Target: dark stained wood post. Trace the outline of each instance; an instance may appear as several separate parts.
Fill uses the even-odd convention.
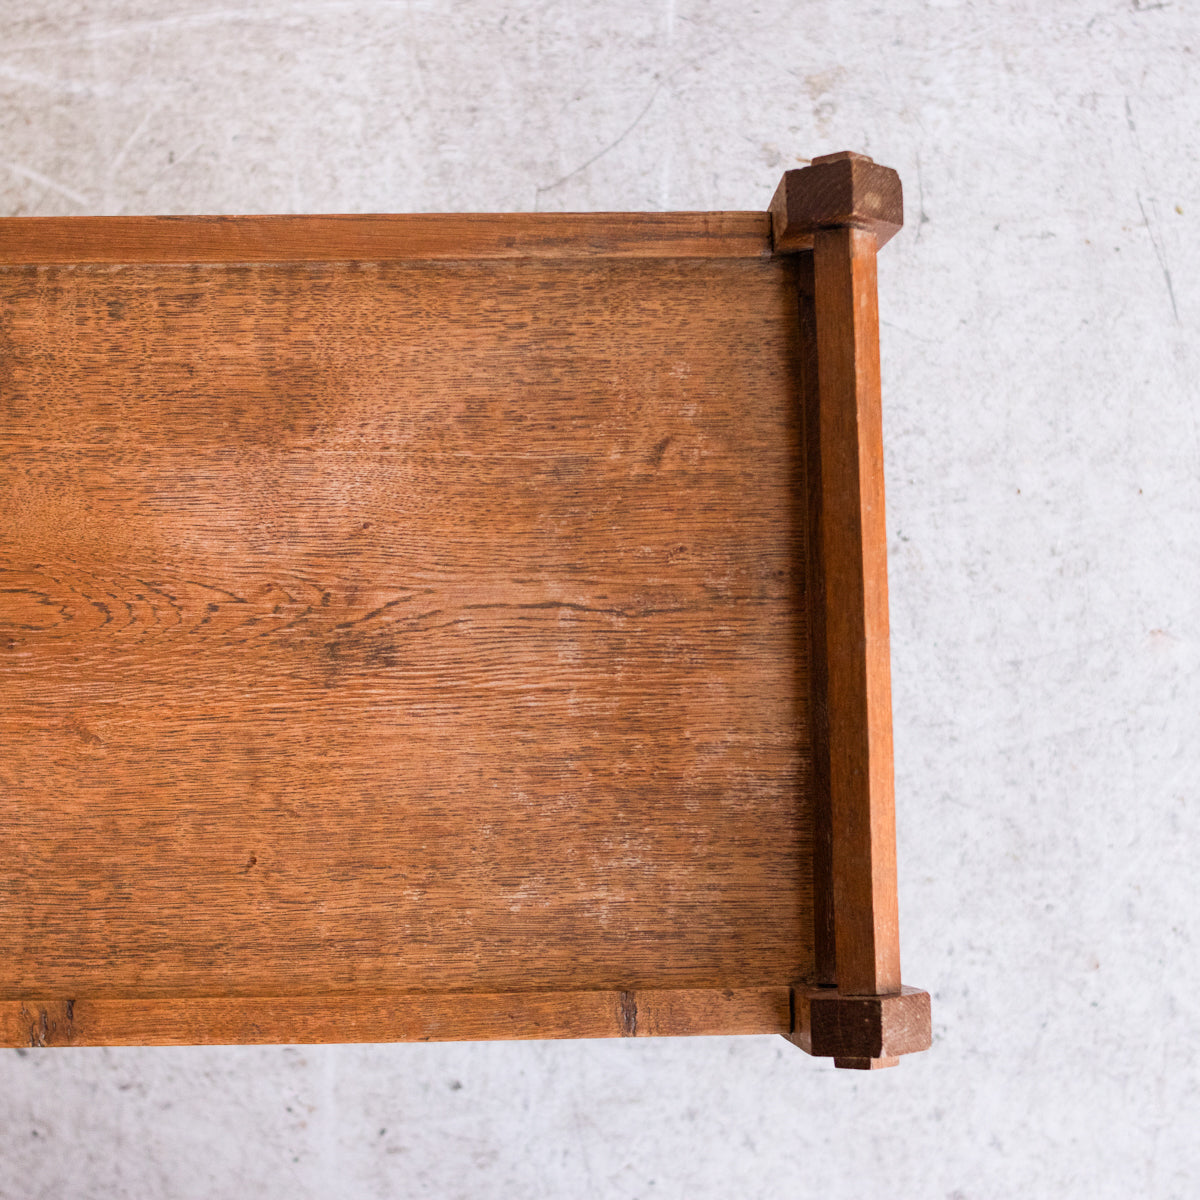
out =
[[[897,908],[893,765],[876,252],[902,225],[902,191],[897,174],[864,156],[846,152],[815,158],[810,167],[785,173],[771,205],[775,251],[812,251],[812,320],[815,326],[817,401],[808,421],[809,509],[813,546],[809,570],[812,585],[814,678],[826,695],[814,697],[816,769],[814,879],[819,894],[814,904],[817,988],[798,988],[796,1040],[813,1054],[832,1054],[838,1066],[867,1068],[894,1064],[897,1055],[928,1046],[928,995],[901,985]]]

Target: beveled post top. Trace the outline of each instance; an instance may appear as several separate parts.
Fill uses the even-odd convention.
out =
[[[901,182],[895,170],[874,163],[870,157],[849,150],[816,157],[808,167],[785,172],[770,204],[775,251],[790,252],[811,248],[813,235],[819,230],[850,226],[869,230],[875,234],[878,246],[885,244],[903,225],[903,203]]]

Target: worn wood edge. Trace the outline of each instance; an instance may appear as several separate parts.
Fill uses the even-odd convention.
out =
[[[898,175],[863,155],[842,152],[814,159],[809,167],[783,175],[770,206],[776,252],[811,251],[800,255],[800,315],[815,346],[815,364],[804,363],[814,381],[806,424],[806,488],[810,532],[807,588],[812,599],[811,638],[814,781],[814,971],[808,982],[865,995],[892,993],[901,987],[896,887],[889,647],[876,252],[903,222],[902,192]]]
[[[878,247],[884,245],[903,226],[903,197],[901,180],[894,170],[875,163],[867,156],[847,151],[815,158],[808,167],[787,171],[782,177],[770,204],[774,248],[781,253],[811,249],[814,236],[819,230],[846,227],[865,229],[874,234]]]
[[[787,986],[725,988],[506,993],[409,993],[324,996],[260,997],[0,999],[0,1045],[11,1047],[70,1046],[151,1046],[504,1040],[788,1033],[791,1026],[791,994]]]
[[[839,1069],[879,1069],[895,1065],[901,1055],[923,1051],[932,1043],[929,993],[901,984],[896,889],[889,646],[877,296],[875,256],[879,244],[873,230],[843,224],[815,230],[812,254],[800,256],[801,319],[808,323],[816,344],[816,386],[806,428],[806,466],[809,518],[814,532],[806,575],[816,611],[813,621],[814,728],[825,735],[814,737],[814,778],[828,783],[828,804],[816,804],[814,840],[814,975],[793,993],[793,1042],[812,1055],[832,1058]],[[822,861],[822,818],[827,822],[831,853]],[[837,155],[829,162],[853,164],[856,155]],[[824,927],[823,914],[831,905],[833,930]]]
[[[774,253],[769,212],[671,212],[667,213],[531,214],[372,214],[366,215],[13,217],[0,219],[0,266],[70,264],[386,261],[548,258],[762,258]]]
[[[875,242],[870,232],[847,227],[819,231],[813,251],[820,418],[822,572],[825,598],[833,902],[836,950],[835,982],[846,993],[862,995],[893,994],[901,988],[897,894],[885,515]]]
[[[895,994],[869,996],[849,995],[832,988],[802,985],[792,990],[793,1027],[788,1039],[814,1057],[833,1057],[836,1065],[865,1070],[864,1064],[892,1065],[886,1061],[928,1049],[932,1040],[930,995],[925,991],[905,985]]]

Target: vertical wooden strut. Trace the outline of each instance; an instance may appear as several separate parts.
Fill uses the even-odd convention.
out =
[[[875,235],[867,229],[846,227],[818,231],[813,242],[822,472],[822,537],[825,585],[833,877],[837,984],[842,993],[865,995],[898,993],[901,986],[897,914],[892,731]]]
[[[814,623],[814,679],[824,680],[825,696],[814,752],[821,759],[814,775],[828,786],[828,801],[817,800],[816,853],[828,859],[813,864],[817,887],[825,879],[831,894],[813,905],[819,922],[832,906],[832,939],[818,927],[815,983],[835,986],[796,988],[794,1039],[812,1054],[833,1055],[838,1066],[870,1069],[894,1064],[897,1056],[929,1045],[928,995],[901,985],[897,908],[891,699],[876,251],[902,224],[902,195],[897,174],[860,155],[845,153],[814,159],[811,167],[784,175],[771,207],[776,252],[811,250],[817,369],[816,410],[809,421],[810,518],[815,528],[811,594],[823,610]]]

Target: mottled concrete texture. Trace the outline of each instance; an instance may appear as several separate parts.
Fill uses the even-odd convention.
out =
[[[818,153],[853,147],[902,172],[908,224],[881,256],[904,977],[935,994],[935,1048],[888,1073],[836,1073],[775,1038],[647,1042],[0,1053],[0,1196],[7,1198],[609,1197],[1190,1198],[1200,1194],[1200,429],[1200,11],[1188,1],[806,2],[396,3],[0,2],[0,211],[6,214],[412,210],[764,208],[782,170]]]

